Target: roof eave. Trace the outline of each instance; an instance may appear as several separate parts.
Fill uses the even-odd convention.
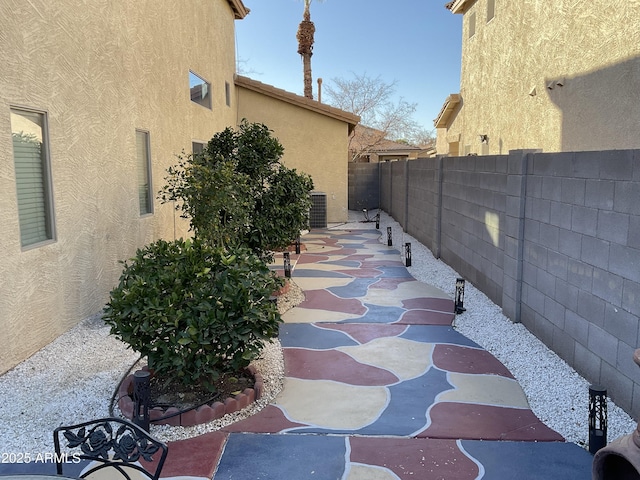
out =
[[[240,75],[235,75],[235,82],[236,86],[242,87],[285,102],[335,119],[347,123],[349,128],[349,133],[351,133],[360,120],[359,116],[299,95],[294,94],[278,88]]]
[[[447,3],[445,7],[455,14],[464,14],[476,0],[454,0]]]
[[[242,0],[228,0],[229,3],[234,12],[235,19],[243,19],[249,14],[250,10],[243,4]]]
[[[437,117],[434,121],[434,126],[437,128],[448,128],[449,125],[452,118],[452,115],[460,101],[460,94],[450,94],[445,101]]]

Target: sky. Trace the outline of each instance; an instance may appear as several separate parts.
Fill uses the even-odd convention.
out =
[[[444,7],[447,0],[313,0],[310,7],[311,17],[316,29],[313,55],[311,60],[314,98],[317,98],[317,77],[323,78],[323,88],[335,78],[352,79],[354,74],[365,74],[371,78],[380,77],[386,84],[396,81],[395,98],[418,104],[413,118],[428,131],[434,129],[433,122],[449,94],[459,92],[460,76],[462,16],[453,14]],[[236,21],[236,34],[238,69],[240,74],[299,95],[303,94],[303,77],[302,62],[297,50],[296,32],[304,11],[304,2],[300,0],[242,0],[251,13],[244,19]]]

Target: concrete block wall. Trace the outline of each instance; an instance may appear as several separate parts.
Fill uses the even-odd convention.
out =
[[[590,381],[603,385],[616,402],[636,417],[640,416],[640,370],[633,361],[633,351],[640,346],[639,318],[640,314],[640,151],[620,150],[620,151],[541,154],[531,155],[527,166],[522,276],[521,321],[538,337]]]
[[[640,149],[597,152],[540,153],[533,151],[513,151],[501,156],[430,158],[380,165],[380,203],[406,230],[502,307],[504,313],[514,321],[519,321],[591,382],[603,385],[614,400],[635,418],[640,417],[640,370],[632,360],[633,351],[640,346]]]
[[[447,159],[443,162],[441,230],[441,258],[467,280],[477,286],[495,302],[500,304],[502,300],[505,213],[506,205],[507,156],[470,156]]]
[[[349,210],[360,211],[363,209],[374,210],[380,207],[380,192],[379,183],[380,179],[379,168],[380,164],[376,163],[349,163],[348,170],[348,206]]]
[[[391,205],[388,213],[406,229],[407,214],[406,210],[408,201],[407,196],[407,161],[396,161],[394,162],[389,162],[391,169]]]
[[[407,218],[405,230],[433,252],[436,257],[440,257],[440,228],[441,192],[442,158],[428,158],[407,162],[407,198],[411,200],[407,202]]]

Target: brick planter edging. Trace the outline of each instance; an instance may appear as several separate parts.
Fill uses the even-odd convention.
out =
[[[263,376],[256,371],[255,366],[251,365],[245,370],[254,376],[254,388],[246,388],[243,392],[227,398],[222,401],[217,401],[184,411],[182,414],[163,419],[163,417],[179,413],[179,409],[175,407],[164,408],[155,406],[149,413],[151,423],[158,425],[165,424],[175,426],[193,426],[209,422],[221,418],[225,415],[242,409],[257,400],[262,396],[264,385]],[[121,383],[118,390],[118,405],[123,415],[130,420],[133,416],[134,404],[132,396],[134,373],[126,377]],[[141,370],[148,370],[147,365]]]

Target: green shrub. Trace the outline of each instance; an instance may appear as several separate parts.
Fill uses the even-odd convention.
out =
[[[266,262],[272,260],[272,251],[284,248],[300,235],[300,231],[308,228],[308,215],[311,204],[310,193],[313,188],[312,177],[286,167],[279,162],[285,150],[265,125],[243,121],[237,131],[228,128],[212,137],[201,154],[179,156],[177,165],[168,169],[167,184],[158,194],[163,202],[176,201],[177,208],[182,210],[182,217],[189,219],[195,237],[215,246],[224,246],[228,248],[247,247]]]
[[[277,335],[281,319],[276,306],[268,298],[283,284],[265,265],[261,260],[246,249],[238,249],[232,254],[196,239],[192,241],[179,240],[171,242],[159,240],[138,251],[135,257],[125,264],[119,285],[112,291],[110,300],[104,310],[105,321],[111,326],[111,333],[148,359],[150,367],[161,376],[174,376],[186,384],[199,383],[212,390],[212,383],[225,373],[236,372],[245,367],[259,354],[264,341]]]

